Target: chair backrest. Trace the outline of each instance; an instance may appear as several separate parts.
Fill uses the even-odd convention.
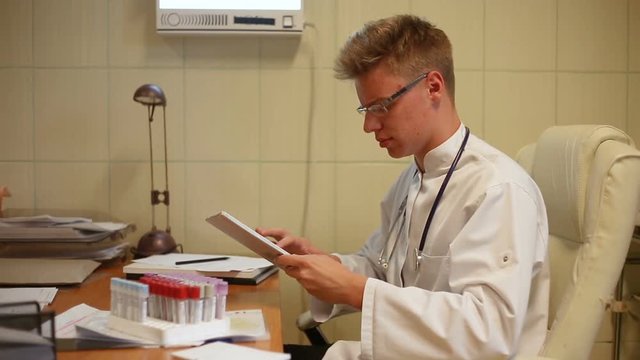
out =
[[[547,208],[549,223],[549,251],[551,280],[548,334],[540,355],[563,359],[584,359],[588,358],[603,317],[605,309],[614,290],[628,250],[640,201],[640,152],[635,148],[632,140],[623,132],[611,126],[592,125],[553,126],[544,132],[535,144],[528,145],[521,149],[516,158],[531,175],[540,188]]]

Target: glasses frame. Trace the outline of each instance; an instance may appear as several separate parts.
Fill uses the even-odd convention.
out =
[[[362,105],[356,108],[357,112],[362,115],[369,113],[376,115],[381,115],[386,113],[390,110],[388,108],[403,95],[405,94],[414,87],[422,80],[426,78],[432,71],[427,72],[423,73],[393,94],[390,96],[380,101],[368,106]]]

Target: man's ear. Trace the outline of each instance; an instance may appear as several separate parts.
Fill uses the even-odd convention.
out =
[[[427,92],[428,96],[433,97],[431,96],[441,97],[444,90],[444,79],[440,73],[436,71],[432,71],[429,75],[426,80]]]

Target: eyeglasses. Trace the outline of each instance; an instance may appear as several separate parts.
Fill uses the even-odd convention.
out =
[[[368,112],[375,115],[381,115],[388,112],[388,107],[396,101],[403,95],[417,85],[420,81],[428,76],[430,72],[427,72],[422,74],[390,96],[378,102],[368,106],[360,106],[355,110],[360,114],[364,114]]]

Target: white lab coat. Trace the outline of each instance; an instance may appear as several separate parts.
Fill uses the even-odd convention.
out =
[[[369,276],[364,292],[360,343],[339,341],[330,348],[324,359],[465,359],[508,358],[514,355],[536,355],[542,346],[546,332],[548,308],[549,276],[547,256],[548,226],[543,199],[536,185],[521,167],[510,158],[471,134],[464,152],[440,202],[428,234],[422,262],[416,271],[414,250],[418,245],[431,206],[464,136],[463,125],[453,136],[424,157],[425,174],[421,174],[414,163],[403,172],[381,203],[382,225],[368,240],[357,254],[340,256],[342,263],[352,270]],[[389,257],[393,241],[387,241],[389,231],[405,197],[407,201],[405,226],[390,257],[388,270],[384,271],[378,262],[382,248],[387,247],[384,257]],[[341,312],[340,308],[312,298],[311,309],[316,321],[324,321]]]

